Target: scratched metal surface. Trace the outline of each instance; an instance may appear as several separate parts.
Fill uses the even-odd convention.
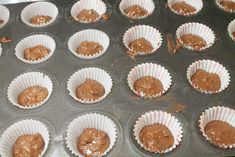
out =
[[[155,1],[156,8],[154,13],[149,17],[145,19],[136,21],[129,21],[119,12],[117,8],[119,1],[105,1],[108,6],[108,13],[111,17],[110,21],[91,24],[80,24],[75,22],[70,19],[69,10],[75,1],[70,1],[53,1],[59,9],[59,16],[53,24],[44,28],[32,28],[24,24],[20,19],[20,14],[22,10],[28,3],[10,4],[6,5],[11,13],[10,21],[4,28],[0,29],[0,36],[7,35],[13,39],[12,43],[3,45],[3,54],[0,58],[0,123],[1,133],[11,124],[18,120],[26,118],[34,118],[39,119],[48,125],[51,132],[51,144],[45,156],[51,156],[53,151],[58,149],[70,156],[74,156],[64,147],[64,135],[67,125],[73,118],[85,113],[96,112],[109,116],[117,124],[118,132],[118,137],[116,145],[107,156],[114,157],[124,157],[159,156],[172,157],[225,156],[235,156],[235,150],[223,150],[213,146],[206,141],[201,135],[198,129],[198,118],[202,111],[214,105],[222,105],[234,108],[235,97],[234,93],[235,89],[235,51],[234,53],[235,43],[229,37],[227,31],[228,23],[235,18],[235,14],[229,14],[224,12],[218,8],[213,0],[204,1],[204,6],[202,10],[198,15],[191,17],[183,17],[174,14],[164,7],[165,1]],[[168,110],[177,103],[182,103],[188,108],[180,113],[172,113],[181,121],[184,131],[183,140],[179,146],[171,152],[163,155],[151,154],[139,147],[132,136],[133,125],[137,117],[146,112],[152,110]],[[28,111],[20,110],[12,106],[6,97],[6,90],[10,82],[18,75],[26,71],[41,71],[46,73],[52,78],[54,85],[54,89],[52,95],[47,103],[36,109]],[[67,80],[75,71],[85,67],[99,67],[104,69],[111,74],[114,82],[114,86],[109,96],[104,100],[96,104],[86,105],[76,102],[67,95],[66,84]],[[140,63],[146,62],[151,62],[158,63],[166,67],[170,72],[173,77],[173,84],[169,91],[162,97],[152,100],[144,100],[137,97],[133,94],[127,86],[126,78],[130,69]],[[229,87],[224,91],[216,95],[206,95],[198,92],[191,87],[187,81],[186,76],[186,69],[193,62],[200,59],[212,59],[220,62],[228,69],[231,77],[231,81]],[[177,54],[173,56],[169,54],[167,50],[165,34],[170,33],[175,34],[177,27],[186,22],[201,22],[211,27],[216,33],[218,39],[213,47],[199,54],[183,49]],[[137,57],[136,62],[129,58],[121,41],[122,36],[126,29],[139,24],[145,24],[153,26],[160,30],[164,38],[163,44],[157,52],[149,56]],[[95,28],[103,31],[107,33],[111,39],[111,43],[106,53],[97,59],[87,60],[78,59],[68,50],[67,43],[70,36],[76,32],[88,28]],[[55,54],[46,62],[36,65],[29,65],[22,62],[15,57],[14,52],[14,48],[19,41],[28,35],[38,33],[43,33],[48,34],[54,38],[57,44]],[[66,156],[61,154],[57,156]],[[0,1],[3,3],[7,1]]]

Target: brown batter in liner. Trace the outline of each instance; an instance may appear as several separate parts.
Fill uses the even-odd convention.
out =
[[[45,57],[49,54],[50,50],[51,49],[47,49],[45,46],[41,45],[36,45],[36,46],[28,48],[27,47],[24,51],[24,58],[27,60],[33,61],[41,59]]]
[[[102,50],[103,52],[103,46],[101,45],[97,42],[84,41],[80,43],[78,49],[77,47],[77,52],[78,54],[87,55],[93,55],[101,52]]]
[[[179,13],[179,14],[184,15],[196,12],[196,8],[190,5],[183,1],[181,2],[179,2],[172,5],[172,9]]]
[[[5,21],[0,19],[0,24],[1,26],[4,22]]]
[[[220,0],[219,2],[224,8],[224,10],[228,11],[233,10],[234,12],[235,8],[235,2],[234,2],[230,0]]]
[[[180,39],[183,43],[184,45],[192,47],[194,50],[199,51],[204,47],[208,46],[207,45],[206,41],[201,37],[197,35],[191,34],[184,34],[186,35],[182,35],[180,38]]]
[[[53,18],[51,16],[39,15],[32,17],[30,21],[31,25],[32,24],[38,25],[47,23]]]
[[[141,7],[142,6],[136,5],[132,5],[134,6],[131,6],[125,9],[124,12],[125,13],[127,17],[132,18],[139,18],[147,16],[149,14],[148,11]]]
[[[93,9],[87,10],[89,9],[83,9],[77,16],[77,20],[79,21],[92,23],[97,21],[99,19],[100,15]]]

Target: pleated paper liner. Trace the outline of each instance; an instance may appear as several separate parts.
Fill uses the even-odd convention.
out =
[[[35,34],[37,35],[32,35],[27,37],[23,39],[16,45],[15,50],[15,54],[18,59],[25,63],[30,64],[36,64],[44,62],[50,58],[54,53],[55,52],[56,44],[53,38],[47,35],[41,34]],[[41,45],[45,47],[50,50],[49,54],[48,54],[42,58],[41,58],[37,60],[28,60],[24,58],[24,51],[28,48],[34,47],[40,45]]]
[[[233,11],[232,9],[228,10],[225,8],[224,7],[224,6],[220,4],[220,1],[222,0],[215,0],[216,3],[219,8],[226,12],[233,13],[235,13],[235,8]],[[235,3],[235,0],[227,0],[230,1]]]
[[[206,139],[207,140],[211,143],[221,148],[228,149],[235,148],[235,143],[231,145],[219,144],[213,143],[211,139],[206,135],[205,130],[204,130],[207,124],[212,121],[217,120],[225,122],[234,127],[235,127],[235,110],[227,107],[221,106],[214,106],[204,111],[200,117],[199,122],[199,127],[202,134]]]
[[[187,72],[187,78],[190,84],[197,90],[203,93],[210,94],[218,93],[221,92],[227,88],[230,82],[230,77],[229,73],[225,67],[219,63],[212,60],[200,60],[193,63],[188,67]],[[209,91],[202,89],[194,84],[192,83],[191,78],[195,73],[198,69],[205,70],[205,71],[210,73],[214,73],[216,74],[220,77],[221,87],[218,91],[212,92],[214,91]]]
[[[83,30],[79,32],[78,32],[71,36],[68,42],[68,47],[71,52],[76,56],[83,59],[93,59],[98,57],[104,54],[107,50],[109,46],[110,42],[110,40],[107,34],[99,30],[93,29],[86,29],[88,30]],[[78,48],[81,42],[85,42],[83,41],[96,42],[103,46],[103,50],[102,51],[92,55],[86,55],[80,54],[77,52],[77,48]]]
[[[15,106],[22,109],[31,109],[36,108],[42,105],[47,102],[51,95],[53,90],[53,83],[51,79],[45,74],[40,72],[27,72],[18,76],[12,81],[8,87],[7,93],[7,97],[10,102]],[[18,103],[18,97],[21,92],[27,88],[36,85],[47,88],[48,92],[48,95],[43,101],[33,105],[29,106],[23,106]]]
[[[70,13],[71,11],[71,15],[75,21],[78,21],[78,18],[77,17],[80,12],[85,9],[89,10],[91,9],[95,10],[100,16],[94,21],[97,22],[101,17],[101,15],[105,14],[107,10],[107,8],[104,2],[100,0],[80,0],[76,2],[72,7]],[[80,21],[78,22],[85,23],[90,23],[92,22],[86,21]]]
[[[77,149],[77,142],[78,138],[82,133],[84,129],[89,128],[97,129],[97,130],[105,132],[109,136],[110,142],[110,144],[106,151],[102,154],[102,156],[106,155],[114,146],[116,142],[117,136],[117,128],[114,122],[109,118],[103,115],[95,113],[88,113],[90,114],[85,114],[76,118],[71,122],[70,123],[66,131],[66,135],[65,139],[67,148],[71,151],[71,153],[78,157],[84,157]]]
[[[127,81],[130,88],[136,95],[146,98],[145,94],[143,93],[139,93],[134,89],[134,85],[135,81],[145,76],[151,76],[155,78],[160,80],[163,86],[163,90],[162,92],[150,97],[146,97],[149,98],[154,98],[162,96],[164,93],[168,91],[171,85],[172,79],[170,78],[172,78],[170,74],[167,69],[166,69],[160,65],[153,63],[144,63],[140,64],[131,69],[131,70],[128,75]]]
[[[234,42],[235,40],[235,20],[232,20],[229,24],[227,30],[229,34],[229,35]],[[234,35],[233,36],[233,34],[234,34]]]
[[[10,16],[10,12],[8,8],[2,5],[0,5],[0,14],[1,12],[0,16],[0,20],[3,20],[3,22],[4,23],[0,24],[0,28],[1,28],[6,25],[9,20]]]
[[[31,27],[43,27],[47,26],[51,24],[55,21],[57,17],[59,12],[58,9],[53,3],[49,2],[37,2],[30,4],[25,7],[22,11],[21,14],[21,18],[23,22],[27,25]],[[30,23],[31,19],[36,16],[43,16],[41,15],[48,16],[52,17],[52,19],[46,23],[40,24],[34,24]]]
[[[41,122],[37,120],[30,119],[26,119],[17,122],[8,127],[3,133],[1,137],[0,146],[0,155],[3,157],[11,157],[12,155],[12,149],[17,139],[21,136],[27,134],[40,134],[42,137],[45,143],[44,148],[40,156],[38,157],[42,157],[45,153],[48,148],[50,139],[50,135],[49,130],[46,125]]]
[[[0,58],[2,54],[2,48],[0,43]]]
[[[145,147],[142,143],[139,136],[142,129],[146,126],[156,124],[161,124],[167,127],[170,131],[174,138],[174,144],[169,148],[163,151],[155,152],[161,154],[169,152],[176,148],[180,143],[182,139],[183,135],[183,129],[180,122],[179,121],[176,117],[166,112],[162,111],[150,111],[140,116],[135,123],[133,132],[134,132],[135,139],[140,146],[146,150],[149,151],[147,147],[146,149]]]
[[[69,91],[69,95],[75,100],[79,102],[89,104],[98,102],[106,98],[107,96],[111,91],[113,84],[112,78],[111,77],[107,72],[102,69],[94,67],[89,67],[91,68],[84,68],[76,72],[71,76],[70,77],[67,83],[67,90]],[[80,85],[86,81],[86,79],[90,79],[94,80],[98,82],[104,87],[105,91],[104,95],[101,97],[95,100],[91,100],[79,99],[76,95],[76,88]]]

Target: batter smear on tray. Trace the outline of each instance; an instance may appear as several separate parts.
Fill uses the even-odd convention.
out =
[[[148,11],[141,7],[142,6],[136,5],[132,5],[134,6],[131,6],[125,9],[124,12],[125,13],[127,17],[135,19],[144,17],[148,15],[149,14]]]
[[[31,24],[38,25],[47,23],[53,18],[51,16],[39,15],[32,17],[30,21]]]
[[[177,12],[182,15],[191,14],[195,12],[196,12],[196,8],[195,8],[192,6],[183,1],[181,2],[179,2],[172,5],[172,9],[176,11]]]
[[[84,41],[80,43],[78,48],[77,49],[77,53],[83,55],[93,55],[101,52],[102,50],[103,52],[103,46],[101,45],[97,42]]]
[[[95,22],[99,19],[100,15],[93,9],[88,9],[90,10],[86,9],[83,9],[77,16],[77,20],[83,22],[91,23]]]
[[[15,143],[12,150],[13,157],[39,157],[41,154],[44,148],[45,143],[41,135],[39,134],[35,134],[29,135],[31,134],[25,134],[27,135],[23,135],[18,138]]]
[[[101,157],[103,153],[107,150],[110,144],[110,141],[109,137],[105,132],[97,130],[98,129],[89,128],[85,128],[87,129],[84,129],[82,134],[79,137],[77,143],[77,148],[80,153],[86,157]]]
[[[235,9],[235,2],[234,2],[230,0],[220,0],[219,2],[223,7],[226,11],[230,11],[230,10],[234,11]]]
[[[207,46],[207,44],[205,40],[201,37],[197,35],[191,34],[184,34],[186,35],[182,35],[180,38],[180,39],[185,46],[189,46],[193,48],[194,50],[198,51],[202,49],[202,48]]]
[[[170,130],[164,125],[158,123],[156,124],[146,126],[143,128],[142,129],[139,136],[140,140],[146,149],[153,153],[165,151],[166,150],[173,146],[174,142],[174,138]]]
[[[136,56],[141,52],[146,54],[150,54],[153,50],[153,46],[152,45],[149,41],[144,38],[141,38],[134,40],[129,43],[129,45],[128,45],[131,50],[127,52],[128,54],[131,58],[135,58],[135,56]]]
[[[50,50],[51,49],[48,49],[42,45],[38,45],[33,47],[27,48],[24,50],[24,58],[27,60],[33,61],[41,59],[45,57],[49,54]]]

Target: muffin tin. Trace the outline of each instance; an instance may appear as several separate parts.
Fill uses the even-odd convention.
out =
[[[200,131],[199,124],[200,115],[207,109],[213,106],[222,106],[234,108],[235,97],[234,93],[235,89],[235,66],[234,61],[235,55],[234,51],[235,43],[230,37],[227,31],[228,25],[235,18],[235,14],[227,13],[217,7],[215,1],[204,1],[202,10],[198,14],[188,17],[180,16],[174,13],[165,7],[167,0],[158,1],[154,0],[155,8],[154,12],[149,16],[143,19],[135,20],[128,20],[118,9],[120,1],[116,1],[112,0],[108,1],[104,0],[110,20],[106,21],[101,20],[91,24],[80,23],[72,20],[70,14],[70,9],[76,1],[50,1],[58,7],[59,12],[56,21],[49,25],[42,28],[34,28],[24,24],[20,18],[21,10],[30,3],[22,3],[5,5],[10,11],[10,18],[8,22],[4,27],[0,29],[0,36],[8,36],[14,40],[10,43],[1,45],[3,50],[0,59],[0,108],[0,122],[1,134],[12,124],[18,120],[27,119],[34,119],[42,121],[49,128],[51,143],[45,154],[49,157],[54,150],[59,149],[69,156],[74,156],[66,146],[65,141],[66,130],[70,122],[77,117],[89,113],[98,113],[106,116],[113,120],[117,128],[117,136],[116,143],[106,156],[119,157],[165,156],[170,157],[179,156],[183,157],[192,156],[235,156],[235,149],[222,149],[211,144],[205,139]],[[176,148],[169,152],[161,155],[150,153],[142,148],[135,140],[133,128],[136,121],[144,113],[158,110],[169,112],[177,118],[181,124],[183,129],[183,137],[181,142]],[[28,110],[23,109],[13,106],[7,98],[7,89],[12,80],[21,74],[27,72],[36,72],[43,72],[50,77],[53,83],[53,91],[48,101],[43,105],[37,108]],[[112,77],[113,85],[110,93],[101,101],[94,104],[83,104],[74,100],[69,94],[67,87],[67,81],[74,72],[87,67],[97,67],[103,69]],[[172,84],[169,90],[161,97],[149,100],[145,100],[135,95],[129,87],[127,81],[128,74],[132,68],[143,63],[156,63],[166,68],[172,76]],[[230,83],[225,90],[217,94],[210,95],[199,92],[192,87],[188,81],[186,75],[187,68],[194,62],[203,59],[208,59],[216,61],[223,65],[228,71],[230,75]],[[213,46],[199,53],[195,53],[185,48],[180,49],[177,54],[172,55],[168,52],[166,43],[166,34],[169,33],[175,36],[176,31],[179,26],[189,22],[197,22],[205,24],[215,32],[216,40]],[[123,34],[130,28],[139,25],[148,25],[152,26],[161,32],[163,38],[163,42],[160,48],[156,52],[149,55],[137,56],[135,61],[129,58],[126,52],[127,51],[122,41]],[[97,58],[87,60],[76,57],[68,50],[68,40],[75,33],[86,29],[97,29],[106,33],[110,39],[110,43],[106,53]],[[27,64],[18,59],[15,55],[15,48],[18,42],[27,36],[37,34],[47,34],[55,40],[56,46],[54,54],[44,62],[36,64]],[[183,105],[187,108],[179,113],[173,111],[177,103]]]

